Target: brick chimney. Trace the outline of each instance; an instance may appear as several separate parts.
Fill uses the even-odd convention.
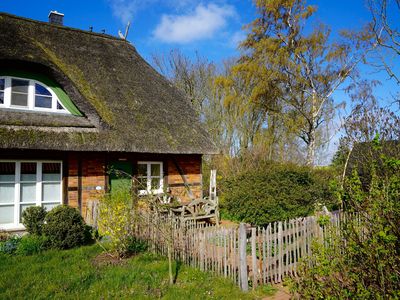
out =
[[[50,24],[61,25],[62,27],[63,23],[64,14],[60,13],[56,11],[50,11],[49,15],[48,16]]]

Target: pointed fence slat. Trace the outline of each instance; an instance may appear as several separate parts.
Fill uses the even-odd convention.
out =
[[[200,270],[207,271],[229,278],[245,291],[249,290],[249,284],[254,290],[259,284],[281,283],[285,276],[297,276],[298,270],[298,264],[301,258],[312,254],[311,245],[313,238],[323,239],[328,237],[328,230],[318,224],[316,217],[309,217],[281,222],[274,222],[263,228],[246,228],[246,224],[240,224],[239,228],[228,228],[218,227],[193,221],[181,222],[180,219],[167,216],[152,215],[148,213],[142,215],[132,230],[132,234],[139,239],[146,241],[151,251],[164,256],[168,256],[168,244],[172,246],[172,257]],[[356,217],[358,216],[346,216],[339,212],[331,215],[331,222],[335,232],[339,233],[339,228],[346,218]],[[95,204],[89,204],[87,212],[97,222],[96,208]]]

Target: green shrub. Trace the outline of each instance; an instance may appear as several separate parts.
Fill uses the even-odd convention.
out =
[[[45,218],[45,224],[43,227],[43,234],[48,238],[50,247],[60,249],[67,249],[76,247],[87,243],[87,228],[81,215],[76,209],[65,205],[61,205],[54,208],[49,212],[47,214]]]
[[[316,205],[321,203],[331,209],[335,207],[336,201],[334,195],[329,186],[329,181],[333,179],[333,175],[327,170],[313,170],[309,168],[288,164],[263,163],[257,168],[243,171],[225,178],[221,183],[221,201],[222,211],[227,210],[223,214],[228,215],[235,220],[239,220],[256,225],[264,225],[275,221],[295,218],[312,214]]]
[[[24,256],[36,254],[41,252],[47,248],[48,244],[48,237],[30,234],[23,236],[20,241],[15,252],[15,254],[20,255],[24,255]]]
[[[136,254],[141,253],[147,251],[148,247],[148,244],[144,241],[138,239],[134,237],[130,237],[128,240],[127,247],[127,253],[130,254]]]
[[[107,250],[116,254],[121,257],[125,256],[128,252],[129,240],[132,233],[133,227],[135,220],[134,221],[132,193],[127,189],[121,189],[113,193],[104,195],[104,196],[99,203],[99,219],[98,217],[99,234],[109,238],[109,243],[107,243],[108,248]]]
[[[38,206],[31,206],[33,207],[29,207],[22,213],[22,217],[23,221],[22,222],[26,229],[30,234],[39,235],[43,234],[42,233],[42,229],[44,224],[44,220],[47,213],[45,208]]]
[[[344,192],[344,201],[345,207],[350,214],[345,220],[341,222],[340,233],[332,232],[324,241],[314,242],[312,256],[307,258],[298,270],[298,276],[291,285],[291,289],[299,295],[301,299],[400,299],[400,293],[400,188],[400,160],[388,158],[382,153],[378,162],[370,166],[369,186],[365,187],[356,171],[345,181]],[[379,174],[375,170],[374,165],[379,167]]]
[[[9,254],[9,255],[14,254],[22,238],[17,235],[12,235],[14,236],[10,236],[6,241],[0,242],[0,253]]]

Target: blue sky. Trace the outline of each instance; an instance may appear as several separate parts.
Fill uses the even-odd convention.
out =
[[[108,34],[117,35],[118,30],[124,31],[125,25],[130,20],[132,24],[128,39],[132,42],[144,57],[149,58],[152,53],[159,52],[166,52],[171,49],[178,48],[188,55],[192,55],[196,51],[210,59],[217,62],[225,58],[237,55],[236,46],[238,41],[245,36],[242,27],[250,22],[255,16],[255,9],[251,0],[97,0],[55,0],[1,0],[0,5],[0,11],[39,20],[46,21],[49,10],[56,10],[65,14],[65,25],[86,30],[91,26],[98,32],[105,29]],[[319,10],[316,18],[326,23],[332,27],[334,32],[345,27],[357,28],[367,20],[369,16],[364,4],[364,0],[354,0],[318,1],[314,0],[309,3],[318,5]]]
[[[254,19],[256,15],[252,0],[99,0],[0,0],[0,11],[47,22],[47,17],[50,10],[56,10],[65,14],[64,25],[85,30],[92,26],[94,31],[100,32],[104,29],[106,33],[117,36],[118,30],[124,31],[127,22],[132,21],[128,39],[145,59],[150,60],[152,53],[166,53],[173,49],[179,49],[187,55],[194,56],[196,51],[201,55],[216,63],[233,56],[238,56],[237,43],[246,36],[243,27]],[[318,10],[313,19],[314,22],[322,22],[331,27],[333,37],[342,29],[360,29],[370,18],[370,14],[365,4],[365,0],[310,0],[309,3],[318,6]],[[392,95],[397,93],[399,88],[395,83],[387,80],[387,76],[384,72],[376,73],[368,66],[362,66],[363,77],[378,79],[383,83],[376,90],[376,94],[383,103],[387,103]],[[348,101],[347,96],[341,91],[337,91],[334,95],[336,102]],[[330,147],[330,152],[334,151],[338,133]],[[349,113],[345,110],[342,114]]]

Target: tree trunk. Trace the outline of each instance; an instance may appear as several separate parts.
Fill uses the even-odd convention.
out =
[[[314,90],[312,94],[312,103],[311,112],[310,117],[311,115],[311,120],[309,121],[308,138],[307,151],[307,155],[306,164],[311,167],[314,166],[315,160],[316,138],[316,127],[317,112],[316,114],[317,108],[317,94],[315,90]]]
[[[308,135],[309,139],[308,138],[307,151],[307,155],[306,164],[309,166],[314,166],[315,161],[315,157],[316,139],[316,129],[314,128],[310,128],[310,131]]]

